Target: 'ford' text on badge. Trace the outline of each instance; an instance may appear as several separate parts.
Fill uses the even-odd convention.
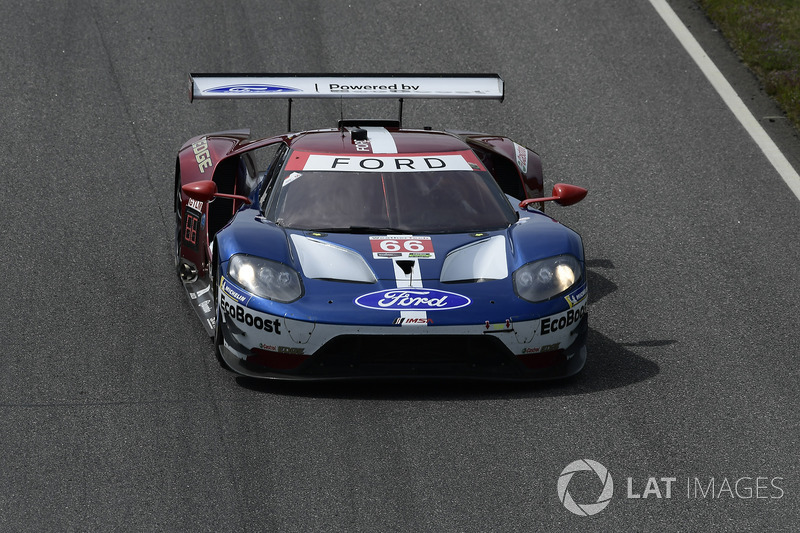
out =
[[[260,94],[269,93],[292,92],[296,92],[300,89],[285,86],[262,84],[230,84],[232,85],[227,85],[206,89],[202,92],[209,93],[241,93]]]
[[[416,288],[409,289],[388,289],[363,295],[355,299],[355,303],[362,307],[371,309],[399,311],[409,310],[428,311],[457,309],[469,305],[472,301],[463,295],[434,289]]]

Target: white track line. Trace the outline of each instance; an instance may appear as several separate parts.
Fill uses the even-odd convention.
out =
[[[760,148],[798,199],[800,200],[800,177],[787,159],[755,118],[729,83],[665,0],[650,0],[650,2],[690,55],[733,113]]]

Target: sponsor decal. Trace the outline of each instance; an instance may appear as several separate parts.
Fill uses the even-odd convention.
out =
[[[543,335],[556,332],[579,322],[582,317],[587,313],[585,304],[579,307],[571,309],[559,315],[555,315],[541,319],[541,325],[540,334]]]
[[[433,320],[429,318],[421,317],[400,317],[393,320],[393,325],[425,325],[432,324]]]
[[[515,155],[516,163],[522,173],[525,174],[527,173],[528,158],[528,152],[526,148],[514,142]]]
[[[352,142],[354,144],[357,151],[372,152],[369,140],[356,140]]]
[[[201,212],[203,208],[203,203],[204,202],[189,198],[188,203],[188,207],[196,210],[199,212]]]
[[[539,347],[528,347],[523,349],[521,353],[524,354],[533,354],[550,352],[558,350],[560,347],[560,343],[556,343],[552,344]]]
[[[291,347],[280,346],[276,349],[278,353],[300,355],[304,354],[305,348]]]
[[[249,313],[247,309],[231,302],[223,294],[221,297],[221,306],[223,311],[231,318],[250,327],[269,333],[273,333],[279,335],[283,334],[281,330],[282,325],[279,319],[265,319],[260,316]]]
[[[420,86],[402,83],[396,84],[398,83],[381,85],[346,85],[334,83],[330,83],[328,89],[331,92],[348,92],[371,91],[387,91],[391,92],[404,91],[409,92],[419,90]]]
[[[413,172],[428,171],[473,170],[462,155],[410,156],[393,155],[389,156],[341,156],[317,154],[310,154],[302,170],[309,171],[340,171],[363,172]]]
[[[301,89],[291,87],[271,84],[230,84],[203,90],[204,93],[227,94],[263,94],[268,93],[297,92]]]
[[[573,307],[585,299],[588,293],[588,286],[584,285],[582,288],[564,297],[570,307]]]
[[[458,170],[473,171],[482,171],[486,169],[472,151],[451,152],[439,154],[435,153],[420,153],[398,154],[391,134],[380,135],[379,128],[370,128],[370,138],[367,142],[371,151],[376,153],[351,155],[347,154],[326,154],[294,151],[285,166],[285,171],[341,171],[364,172],[428,172]],[[366,145],[361,144],[359,150],[365,152]]]
[[[205,136],[198,141],[192,144],[192,148],[195,155],[195,158],[201,173],[204,173],[206,168],[212,167],[212,162],[209,150],[208,149],[208,142]]]
[[[371,249],[373,253],[373,258],[377,259],[384,258],[400,258],[435,259],[435,255],[431,237],[397,236],[371,236],[370,241]]]
[[[302,174],[298,172],[292,172],[291,174],[287,176],[284,180],[284,186],[288,185],[302,176]]]
[[[378,291],[360,296],[353,301],[358,305],[370,309],[397,311],[432,311],[457,309],[470,305],[471,301],[468,297],[455,293],[435,289],[419,288],[398,288]]]
[[[209,285],[200,290],[196,292],[190,292],[189,294],[190,298],[194,300],[203,295],[207,293],[211,290],[211,286]]]
[[[252,296],[240,290],[228,282],[228,280],[223,277],[220,284],[220,290],[233,299],[238,303],[242,305],[247,305],[251,297]]]

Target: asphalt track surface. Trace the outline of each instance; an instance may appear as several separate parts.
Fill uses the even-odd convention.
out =
[[[0,367],[0,531],[346,531],[791,530],[800,522],[798,269],[800,205],[649,4],[640,0],[498,2],[134,2],[6,2],[0,22],[0,117],[3,322]],[[507,82],[506,102],[406,102],[405,124],[502,132],[542,154],[548,186],[563,180],[591,189],[584,203],[549,211],[585,238],[591,288],[590,359],[582,375],[563,383],[530,386],[445,383],[282,385],[239,379],[221,369],[173,271],[171,190],[176,149],[195,134],[244,127],[261,136],[284,131],[287,110],[282,102],[188,102],[188,72],[499,72]],[[673,6],[798,169],[800,141],[690,1],[674,0]],[[560,503],[556,482],[566,466],[581,458],[600,462],[612,476],[615,490],[608,506],[595,516],[575,516]],[[328,127],[340,116],[393,116],[395,104],[296,103],[296,128]],[[576,472],[567,489],[577,503],[594,503],[603,488],[598,476]]]

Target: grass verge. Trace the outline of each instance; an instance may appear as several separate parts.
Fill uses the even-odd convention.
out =
[[[775,99],[798,130],[800,130],[800,0],[697,0],[707,15],[717,26],[741,58],[760,78],[767,93]]]

